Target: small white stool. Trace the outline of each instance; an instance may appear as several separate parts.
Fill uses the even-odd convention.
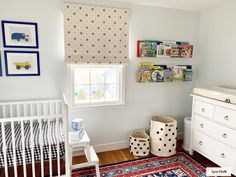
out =
[[[88,135],[85,130],[85,132],[83,138],[79,141],[75,141],[71,140],[71,132],[69,132],[69,148],[70,162],[71,170],[76,169],[93,166],[95,166],[96,172],[96,176],[99,177],[100,177],[99,166],[99,160],[95,151],[93,147],[91,146],[90,145],[90,139]],[[74,151],[78,151],[79,150],[83,150],[85,154],[87,161],[88,162],[73,165],[72,163],[73,153]]]

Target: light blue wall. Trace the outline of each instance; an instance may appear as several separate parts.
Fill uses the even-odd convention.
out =
[[[197,70],[195,84],[197,86],[206,86],[219,85],[223,86],[236,88],[236,78],[235,80],[236,72],[235,68],[236,64],[236,25],[235,21],[236,17],[236,0],[224,0],[220,5],[214,6],[207,10],[204,10],[201,15],[200,34],[200,56],[197,62]]]
[[[130,55],[131,59],[128,67],[126,91],[126,105],[117,107],[79,108],[72,109],[71,114],[72,118],[76,117],[80,117],[84,119],[86,128],[92,140],[92,143],[96,145],[111,145],[108,143],[123,142],[128,141],[128,136],[131,131],[138,128],[144,128],[148,129],[151,117],[154,115],[170,115],[178,120],[179,127],[179,131],[183,132],[183,117],[191,115],[191,99],[190,95],[192,87],[192,82],[155,83],[141,84],[136,82],[136,73],[139,61],[153,61],[162,64],[194,64],[198,57],[198,38],[200,13],[187,11],[162,8],[151,7],[136,5],[132,5],[131,7],[130,32]],[[141,59],[136,57],[136,42],[143,39],[175,40],[188,41],[194,45],[194,57],[191,59]],[[122,4],[116,4],[116,6],[122,6]]]
[[[136,41],[141,39],[174,40],[188,41],[194,45],[194,57],[191,59],[155,59],[149,61],[155,61],[160,64],[193,64],[198,57],[198,43],[199,21],[200,14],[196,12],[143,6],[118,3],[106,3],[106,1],[95,1],[99,4],[131,8],[130,31],[130,52],[131,60],[128,66],[126,92],[126,106],[71,109],[71,118],[80,117],[84,119],[86,128],[94,145],[118,142],[126,142],[129,134],[133,129],[140,128],[148,128],[150,121],[152,115],[170,115],[178,120],[180,133],[183,129],[183,118],[191,113],[191,96],[192,82],[155,83],[145,84],[136,83],[136,73],[139,61],[148,61],[136,57]],[[68,83],[65,81],[66,75],[64,60],[63,25],[61,1],[56,0],[0,0],[0,18],[7,20],[30,21],[37,22],[39,27],[39,46],[42,76],[38,77],[26,77],[0,78],[0,100],[12,100],[42,98],[50,98],[59,97],[63,90],[68,87]]]
[[[64,56],[64,46],[62,10],[61,6],[62,4],[60,0],[0,0],[0,20],[10,20],[32,22],[38,22],[39,40],[40,61],[41,71],[41,77],[0,77],[0,100],[21,100],[39,98],[55,98],[60,96],[64,86],[65,81],[64,77],[65,73]],[[4,63],[3,53],[2,34],[0,31],[0,48],[2,59],[2,63],[4,67],[5,67]],[[33,50],[31,49],[20,49],[23,50]],[[19,50],[17,49],[10,49],[13,50]],[[5,74],[5,68],[3,69]]]

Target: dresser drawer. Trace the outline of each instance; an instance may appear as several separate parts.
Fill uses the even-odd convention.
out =
[[[194,149],[196,149],[200,151],[206,153],[204,154],[208,154],[212,151],[209,148],[210,144],[209,146],[207,142],[208,142],[208,141],[206,137],[206,136],[201,133],[200,133],[196,130],[193,131],[192,143],[194,147]]]
[[[194,129],[195,129],[219,141],[220,141],[225,144],[234,148],[236,148],[236,131],[224,126],[218,124],[212,121],[208,120],[203,117],[196,115],[194,115]]]
[[[233,128],[236,128],[236,111],[229,109],[217,106],[216,107],[215,120]]]
[[[236,155],[236,151],[233,149],[211,138],[197,131],[194,131],[193,134],[193,145],[195,150],[198,151],[219,165],[223,167],[230,167],[233,169],[235,169],[236,161],[235,157]]]
[[[214,105],[213,105],[209,103],[204,102],[197,100],[195,102],[194,112],[198,114],[209,118],[213,118],[214,110]]]
[[[219,125],[214,129],[216,129],[215,136],[218,140],[222,142],[231,147],[236,148],[236,131],[226,127]]]
[[[217,124],[213,123],[212,121],[208,120],[205,118],[201,116],[195,114],[194,117],[194,129],[195,129],[209,136],[215,137],[216,129]]]

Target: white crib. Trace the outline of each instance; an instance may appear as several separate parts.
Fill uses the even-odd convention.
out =
[[[0,102],[0,176],[10,177],[12,176],[16,177],[21,176],[27,177],[32,176],[32,177],[57,176],[70,176],[71,174],[68,156],[68,105],[64,96],[64,101],[60,100],[45,100],[13,102]]]

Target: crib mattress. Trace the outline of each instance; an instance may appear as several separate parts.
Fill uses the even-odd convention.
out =
[[[203,88],[194,88],[193,92],[194,94],[210,98],[222,101],[226,101],[233,104],[236,104],[236,89],[233,89],[221,87],[207,87]]]
[[[49,146],[51,146],[52,158],[52,159],[56,159],[57,157],[57,142],[56,138],[57,134],[56,125],[56,121],[52,121],[50,122],[51,128],[50,126],[51,130],[50,143],[49,145],[48,132],[48,122],[43,122],[42,124],[43,140],[42,148],[43,146],[43,157],[45,161],[50,159],[49,158]],[[21,124],[15,123],[14,127],[15,137],[15,145],[16,159],[17,165],[23,164],[23,152],[22,141]],[[13,156],[13,150],[12,135],[11,126],[12,125],[9,124],[5,125],[6,144],[7,148],[6,150],[7,154],[7,159],[8,167],[12,166],[14,165]],[[42,161],[41,160],[40,135],[40,130],[39,123],[34,121],[33,126],[34,151],[34,155],[35,161],[36,162]],[[26,162],[27,164],[32,163],[31,144],[31,142],[30,123],[23,123],[24,127],[25,151],[25,156]],[[60,120],[59,123],[59,134],[58,132],[59,143],[58,141],[59,147],[60,157],[64,157],[65,148],[64,137],[64,128],[62,120]],[[3,145],[2,134],[1,125],[0,127],[0,167],[4,167]]]

